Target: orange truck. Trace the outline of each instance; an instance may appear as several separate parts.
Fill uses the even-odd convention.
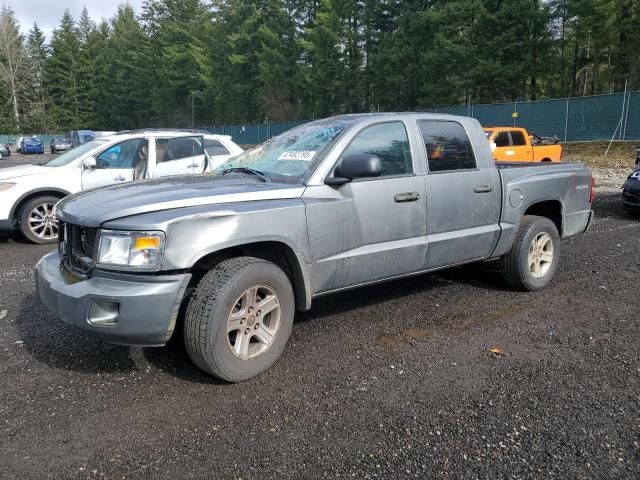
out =
[[[483,129],[493,151],[494,160],[498,161],[521,162],[560,162],[562,155],[562,146],[557,144],[558,140],[557,137],[540,137],[534,134],[530,134],[526,129],[514,127],[488,127]]]

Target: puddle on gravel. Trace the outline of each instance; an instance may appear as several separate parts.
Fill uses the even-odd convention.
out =
[[[512,305],[491,311],[483,315],[476,315],[470,318],[464,318],[460,321],[453,324],[444,326],[445,331],[455,332],[453,333],[464,332],[482,325],[492,323],[514,315],[520,312],[526,308],[521,304],[517,303]]]
[[[404,336],[412,339],[418,341],[425,341],[431,338],[431,334],[423,330],[418,329],[414,328],[410,328],[402,332]]]
[[[377,335],[375,342],[378,346],[387,347],[394,347],[399,345],[403,343],[399,337],[394,335],[385,334]]]
[[[381,334],[377,336],[375,342],[378,346],[387,347],[396,347],[406,345],[411,340],[422,342],[429,340],[431,338],[431,334],[423,330],[415,328],[409,328],[399,335],[385,334]]]
[[[433,335],[443,334],[460,333],[513,316],[521,312],[527,308],[526,304],[516,303],[505,307],[490,311],[484,314],[470,314],[461,316],[455,321],[448,324],[440,325],[435,326],[431,331],[427,331],[413,327],[407,329],[398,334],[392,334],[386,333],[378,335],[375,340],[376,345],[389,348],[406,345],[412,340],[418,342],[425,342],[431,339]]]

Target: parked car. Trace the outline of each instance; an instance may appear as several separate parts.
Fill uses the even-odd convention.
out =
[[[308,310],[316,296],[467,263],[499,259],[506,282],[518,290],[538,290],[548,284],[558,268],[562,240],[586,231],[592,218],[593,183],[590,171],[583,164],[496,164],[481,127],[475,119],[445,115],[400,113],[339,116],[299,126],[222,164],[211,176],[177,177],[95,190],[66,197],[56,207],[62,233],[58,249],[37,263],[37,286],[42,302],[62,320],[103,339],[125,345],[160,346],[173,336],[179,312],[185,309],[184,332],[186,348],[194,363],[207,372],[230,382],[246,380],[270,368],[283,351],[290,335],[295,309]]]
[[[34,137],[23,138],[21,143],[20,150],[21,154],[44,154],[44,145],[42,141],[38,137],[34,136]]]
[[[57,138],[51,140],[50,147],[50,152],[53,154],[68,150],[72,148],[72,144],[70,138]]]
[[[176,131],[137,130],[126,133],[97,139],[79,146],[42,165],[27,165],[0,169],[0,230],[19,228],[25,237],[35,243],[48,243],[57,241],[58,229],[53,213],[53,207],[60,199],[69,194],[93,188],[130,181],[174,175],[203,173],[209,171],[231,157],[243,152],[228,136],[214,135]],[[222,149],[216,155],[209,154],[206,143],[216,143]]]
[[[3,144],[5,145],[0,145],[0,159],[7,157],[8,157],[11,155],[10,144]]]
[[[91,130],[76,130],[68,132],[68,137],[71,141],[73,147],[75,147],[91,141],[96,138],[95,132]]]
[[[549,162],[560,162],[562,157],[562,146],[558,144],[558,137],[542,137],[529,133],[525,128],[499,127],[488,127],[483,130],[493,150],[493,157],[495,161]]]

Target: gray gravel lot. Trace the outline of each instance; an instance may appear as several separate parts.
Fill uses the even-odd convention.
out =
[[[25,155],[19,154],[12,150],[11,156],[0,159],[0,168],[6,167],[40,163],[41,162],[45,162],[53,158],[56,158],[60,154],[52,154],[48,153],[42,154],[33,154]]]
[[[310,312],[298,315],[286,354],[269,372],[245,384],[225,385],[200,372],[190,361],[179,339],[160,349],[126,348],[107,344],[63,325],[44,310],[35,294],[32,270],[37,260],[52,247],[26,244],[16,236],[0,238],[0,476],[7,478],[342,478],[640,478],[640,301],[637,294],[640,275],[640,221],[626,216],[621,209],[619,193],[602,193],[594,206],[598,217],[587,235],[564,242],[561,266],[553,284],[541,293],[511,292],[489,268],[468,267],[362,289],[318,300]],[[487,351],[498,346],[506,355],[495,358]]]

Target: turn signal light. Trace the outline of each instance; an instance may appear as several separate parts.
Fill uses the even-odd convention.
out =
[[[157,237],[138,237],[134,239],[134,243],[133,250],[157,249],[159,248],[161,243],[160,238],[156,236]]]

